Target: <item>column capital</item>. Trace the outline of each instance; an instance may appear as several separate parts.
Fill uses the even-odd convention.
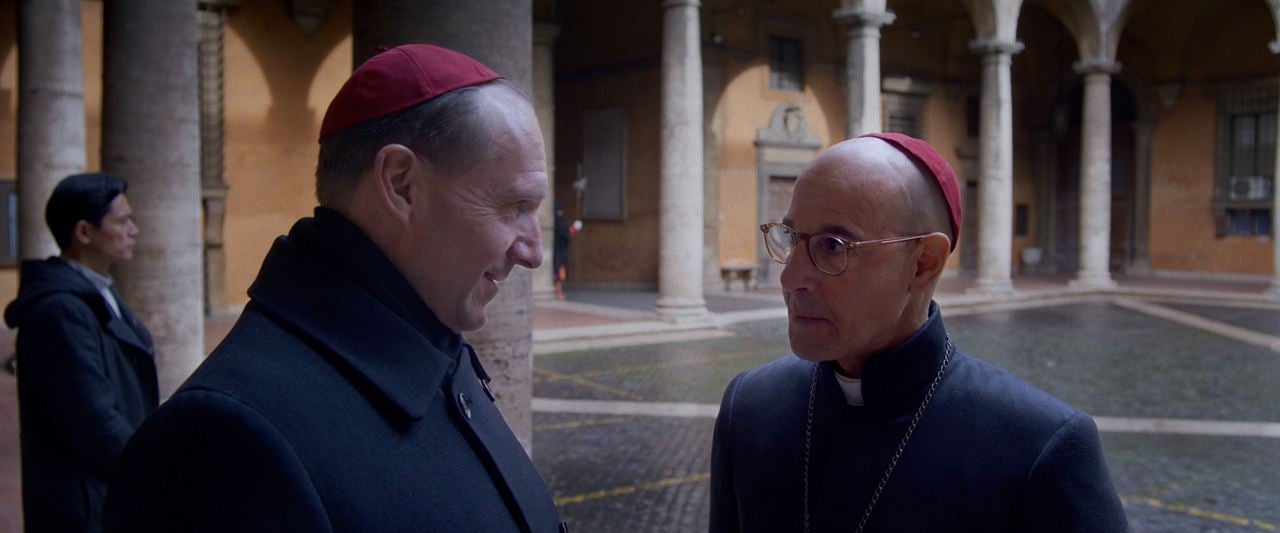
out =
[[[890,24],[896,19],[896,15],[892,12],[888,11],[875,11],[852,7],[834,9],[832,16],[835,21],[839,24],[846,25],[856,28],[863,28],[868,27],[879,28]]]
[[[691,7],[695,9],[699,9],[701,4],[700,0],[664,0],[662,6],[664,10],[666,9],[678,7]]]
[[[533,44],[536,46],[551,46],[558,37],[561,30],[560,26],[556,24],[547,22],[535,21],[533,25]]]
[[[1022,42],[1014,41],[1003,41],[994,38],[990,39],[973,40],[969,44],[969,51],[980,54],[994,54],[999,53],[1012,55],[1021,52],[1025,47]]]
[[[1083,75],[1096,74],[1104,74],[1111,75],[1119,73],[1122,69],[1122,65],[1115,61],[1103,59],[1090,59],[1080,61],[1073,63],[1072,67],[1075,72]]]

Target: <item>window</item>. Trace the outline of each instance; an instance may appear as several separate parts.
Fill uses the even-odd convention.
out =
[[[803,91],[804,87],[803,78],[803,53],[801,40],[774,36],[769,36],[770,56],[770,88],[775,90],[798,91]]]
[[[626,110],[620,107],[584,111],[583,119],[583,160],[579,178],[581,207],[584,219],[595,221],[620,221],[625,219],[625,180]]]
[[[1219,100],[1217,143],[1217,177],[1214,207],[1219,236],[1247,236],[1272,234],[1271,203],[1275,190],[1275,161],[1277,136],[1276,87],[1245,87],[1226,90]]]
[[[1024,203],[1020,203],[1015,205],[1014,230],[1014,237],[1027,237],[1029,233],[1029,205]]]
[[[18,248],[18,197],[15,187],[15,182],[11,179],[6,180],[0,180],[0,266],[15,266],[18,262],[19,253]]]
[[[885,131],[906,134],[916,138],[924,138],[924,111],[927,95],[921,94],[890,92],[883,92],[882,101]]]

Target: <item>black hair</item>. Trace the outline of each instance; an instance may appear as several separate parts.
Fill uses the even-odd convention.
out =
[[[53,191],[46,206],[45,215],[46,222],[58,246],[65,251],[70,247],[75,226],[81,219],[96,227],[100,227],[104,216],[110,211],[112,202],[127,190],[127,181],[103,172],[69,175],[60,181]]]
[[[484,117],[478,110],[480,89],[490,86],[504,87],[528,101],[521,91],[502,78],[485,84],[458,89],[391,115],[335,131],[322,138],[316,173],[316,195],[321,206],[334,207],[343,204],[354,189],[360,176],[372,165],[379,150],[389,144],[401,144],[407,146],[432,165],[448,173],[455,173],[466,169],[470,164],[481,160],[492,149]]]

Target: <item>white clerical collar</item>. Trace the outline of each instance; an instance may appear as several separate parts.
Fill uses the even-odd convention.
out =
[[[837,371],[834,373],[838,383],[842,390],[846,399],[847,404],[853,406],[864,406],[862,391],[862,379],[856,378],[848,377]]]

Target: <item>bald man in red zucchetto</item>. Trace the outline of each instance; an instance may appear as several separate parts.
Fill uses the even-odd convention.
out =
[[[1089,416],[958,348],[948,334],[933,294],[949,255],[955,248],[961,225],[961,203],[955,172],[927,143],[901,134],[875,134],[844,141],[824,151],[799,175],[786,218],[761,227],[770,257],[786,265],[781,275],[793,354],[737,376],[726,389],[713,441],[711,531],[1080,532],[1126,531],[1127,522],[1104,460],[1096,426]]]

